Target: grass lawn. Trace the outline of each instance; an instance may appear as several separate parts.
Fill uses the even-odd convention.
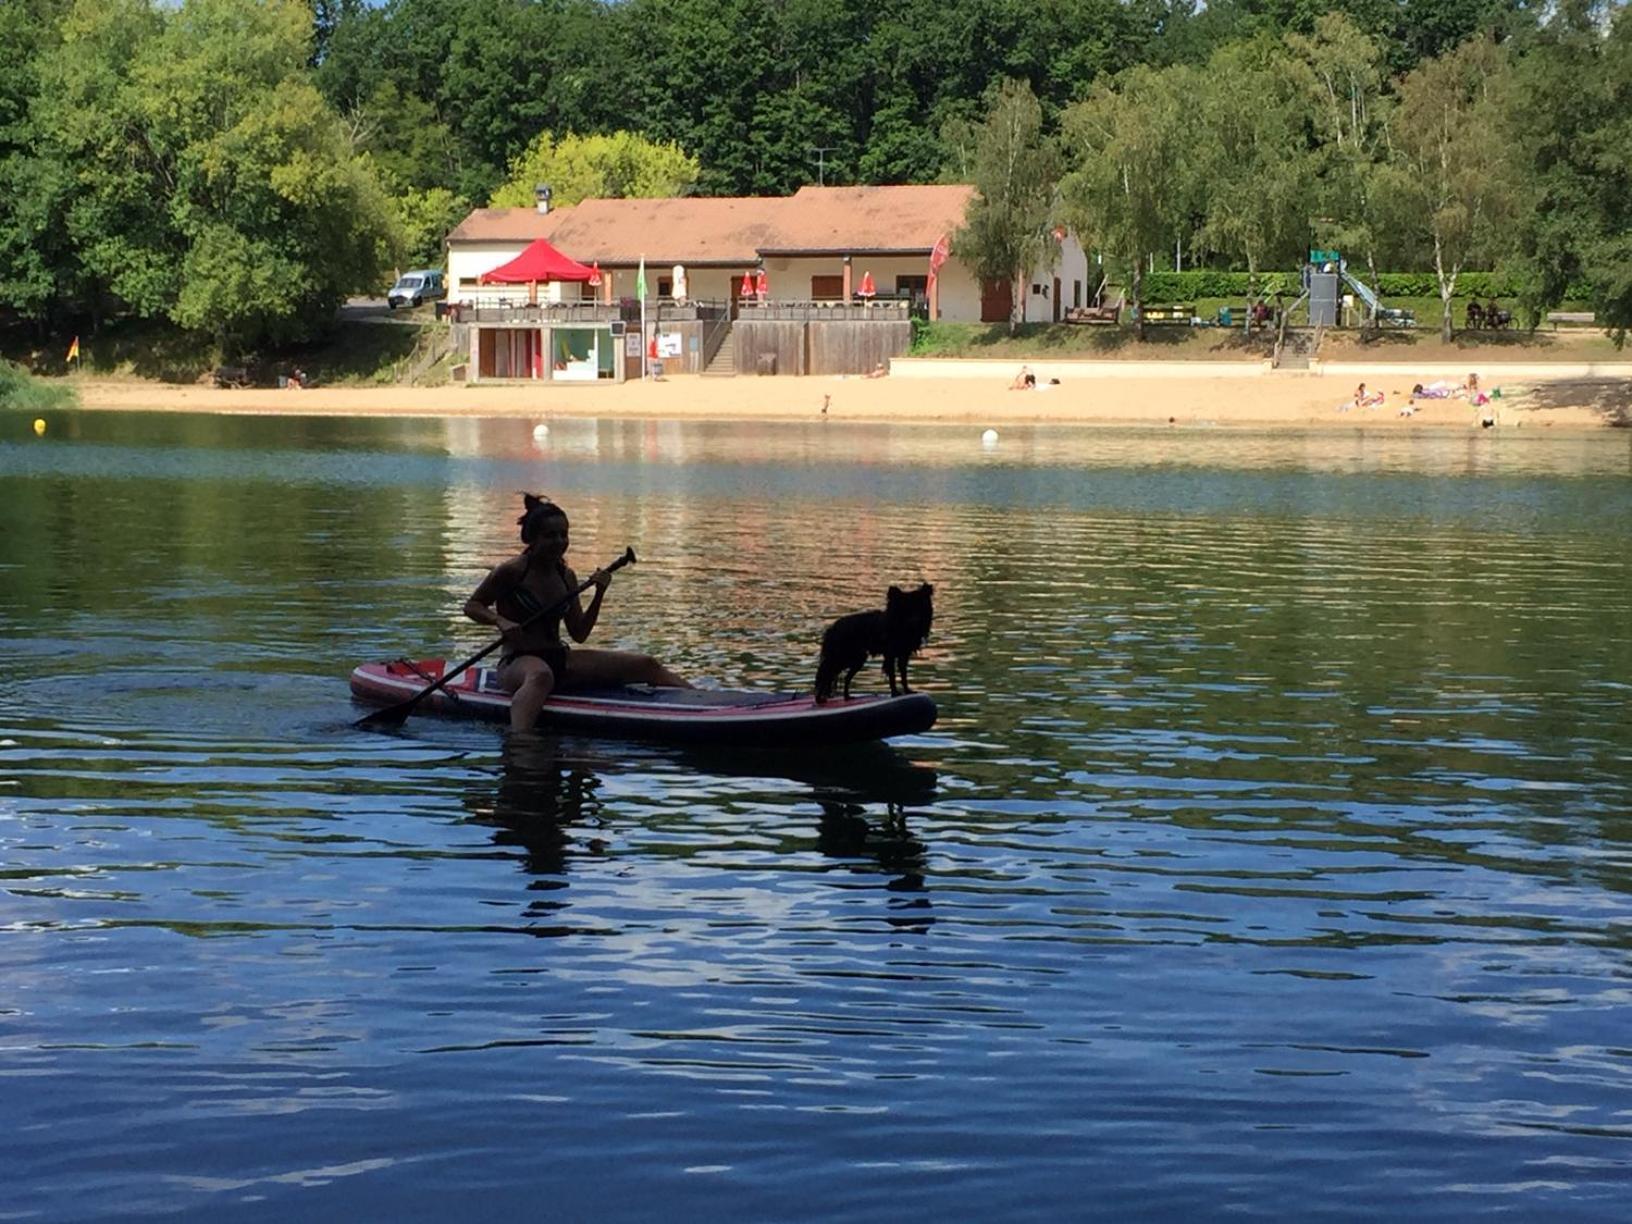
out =
[[[1196,316],[1213,324],[1221,308],[1233,308],[1235,327],[1147,323],[1145,340],[1139,342],[1127,317],[1119,326],[1029,323],[1010,336],[1007,324],[917,323],[910,356],[980,358],[1015,360],[1075,359],[1086,360],[1265,360],[1272,354],[1273,334],[1266,329],[1247,337],[1240,328],[1241,299],[1202,299],[1192,303]],[[1328,329],[1319,356],[1326,361],[1517,362],[1632,361],[1632,353],[1623,354],[1603,330],[1585,327],[1553,329],[1545,325],[1533,332],[1518,327],[1497,331],[1457,331],[1448,345],[1438,334],[1443,313],[1438,297],[1388,299],[1384,305],[1415,311],[1416,328],[1391,328],[1364,338],[1353,328]],[[1466,303],[1453,300],[1453,317],[1460,323]],[[1561,309],[1586,309],[1569,303]]]

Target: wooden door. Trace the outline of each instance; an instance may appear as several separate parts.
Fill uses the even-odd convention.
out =
[[[1053,322],[1057,323],[1061,321],[1062,315],[1062,305],[1061,301],[1062,283],[1061,279],[1056,276],[1053,280],[1052,314]]]
[[[1005,281],[982,281],[982,288],[980,321],[987,323],[1007,322],[1010,318],[1012,309],[1012,285]]]

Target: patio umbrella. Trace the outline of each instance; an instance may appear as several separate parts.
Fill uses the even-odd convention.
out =
[[[858,296],[870,299],[876,295],[876,288],[870,269],[864,273],[859,287],[856,292]]]
[[[592,274],[586,283],[592,287],[599,287],[602,282],[602,276],[597,259],[592,266]]]
[[[768,298],[768,278],[765,270],[762,266],[757,272],[756,283],[756,293],[762,302]]]
[[[744,297],[752,297],[755,291],[754,281],[753,276],[751,271],[745,271],[740,288],[740,295]]]

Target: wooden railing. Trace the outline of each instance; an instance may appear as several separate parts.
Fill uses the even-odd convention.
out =
[[[912,303],[904,298],[873,302],[813,301],[773,301],[767,302],[739,301],[737,315],[739,322],[770,321],[795,321],[900,322],[910,319]]]

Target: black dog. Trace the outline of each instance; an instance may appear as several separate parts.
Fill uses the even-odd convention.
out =
[[[897,694],[896,677],[898,670],[902,692],[911,693],[907,680],[908,660],[926,641],[933,619],[932,586],[927,583],[908,593],[893,585],[889,588],[885,609],[856,613],[840,617],[824,633],[815,684],[815,697],[819,705],[832,696],[841,672],[843,697],[849,698],[851,681],[870,656],[883,655],[883,670],[889,682],[892,697]]]

